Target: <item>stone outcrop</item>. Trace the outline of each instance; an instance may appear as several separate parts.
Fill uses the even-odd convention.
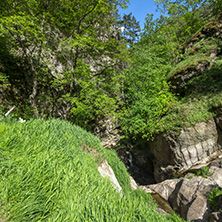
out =
[[[111,117],[106,117],[106,118],[99,120],[94,129],[94,134],[99,137],[103,146],[103,147],[108,148],[112,148],[116,146],[121,136],[117,128],[119,128],[118,127],[115,122]]]
[[[122,191],[122,189],[120,185],[119,184],[118,180],[116,178],[114,173],[112,169],[109,165],[106,160],[102,162],[98,168],[99,173],[100,171],[101,176],[105,178],[106,177],[108,177],[116,189],[120,192]]]
[[[116,189],[117,190],[120,192],[122,192],[122,188],[119,183],[116,177],[114,172],[106,160],[104,161],[99,165],[98,170],[101,176],[105,178],[109,178],[111,182]],[[131,188],[135,190],[138,189],[138,186],[135,180],[130,176],[130,182]]]
[[[192,48],[195,43],[200,42],[200,41],[209,37],[214,37],[220,39],[222,39],[222,13],[220,13],[216,18],[208,23],[198,32],[186,43],[185,47],[184,47],[186,51]]]
[[[136,182],[133,178],[133,177],[130,176],[130,182],[131,188],[135,190],[138,189],[138,186]]]
[[[179,69],[178,69],[173,73],[171,79],[170,77],[171,86],[171,90],[176,93],[181,93],[186,89],[188,81],[194,77],[201,75],[202,73],[210,67],[211,61],[208,61],[207,59],[205,60],[195,61],[188,65],[186,65],[183,67]],[[212,56],[212,60],[213,62],[213,58]]]
[[[179,173],[180,174],[198,165],[203,166],[201,165],[207,163],[216,158],[221,154],[221,147],[218,143],[218,134],[217,127],[213,119],[206,122],[197,123],[194,127],[184,128],[178,135],[174,134],[163,134],[157,135],[153,141],[147,143],[141,149],[132,150],[135,160],[137,164],[144,167],[153,164],[154,170],[154,177],[156,182],[160,182],[169,178],[171,178]]]
[[[218,132],[218,142],[219,146],[222,146],[222,107],[220,106],[214,108],[214,112],[216,115],[214,118],[215,122],[217,126]]]
[[[219,221],[221,215],[219,211],[217,212],[212,212],[207,199],[209,193],[212,188],[218,186],[222,189],[222,168],[214,167],[216,166],[211,166],[209,170],[212,173],[206,178],[199,176],[190,177],[189,173],[185,178],[177,179],[166,180],[158,184],[144,186],[140,187],[148,193],[156,193],[167,202],[175,211],[177,213],[184,219],[196,222],[200,221],[205,222],[209,221],[209,215],[213,214],[211,215],[211,221]]]
[[[210,222],[218,222],[222,221],[222,212],[213,212],[211,215]]]

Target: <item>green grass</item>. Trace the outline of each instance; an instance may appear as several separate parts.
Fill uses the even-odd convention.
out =
[[[101,145],[99,139],[82,129],[67,122],[53,119],[47,121],[41,120],[31,120],[24,123],[3,119],[0,123],[0,202],[1,214],[10,221],[20,222],[31,221],[59,221],[63,222],[78,221],[90,222],[91,221],[106,222],[111,221],[115,222],[120,221],[183,221],[179,217],[175,215],[168,217],[158,214],[155,209],[156,205],[150,195],[140,190],[132,191],[129,185],[129,177],[126,170],[113,151],[105,151]],[[107,178],[101,178],[97,168],[105,156],[113,169],[124,191],[122,194],[118,193]]]
[[[193,169],[192,171],[192,169],[188,172],[190,172],[190,176],[189,174],[188,179],[190,179],[194,177],[196,174],[196,176],[200,176],[204,178],[208,178],[206,177],[213,175],[214,171],[209,171],[210,167],[208,166],[204,166],[206,167],[203,167],[199,169]]]

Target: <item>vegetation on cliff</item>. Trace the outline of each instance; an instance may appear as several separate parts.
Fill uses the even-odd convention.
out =
[[[163,132],[174,132],[201,121],[206,121],[220,112],[222,105],[221,94],[222,80],[221,76],[222,66],[222,14],[218,15],[222,7],[220,0],[179,0],[173,2],[169,0],[156,0],[157,8],[161,14],[160,18],[154,20],[153,15],[147,14],[145,25],[138,38],[139,26],[132,14],[125,15],[121,19],[118,15],[118,7],[126,7],[128,0],[74,0],[50,0],[46,1],[36,0],[13,1],[6,0],[0,2],[0,113],[6,113],[12,106],[16,106],[13,112],[15,119],[21,117],[29,121],[22,123],[7,119],[0,122],[0,174],[1,178],[0,189],[1,210],[6,218],[16,221],[165,221],[178,221],[177,217],[168,217],[157,215],[152,198],[141,191],[132,191],[129,182],[129,177],[123,165],[112,150],[104,150],[101,146],[99,140],[79,127],[83,127],[92,131],[99,121],[110,116],[117,122],[118,128],[128,138],[142,138],[150,139],[156,134]],[[106,158],[112,167],[123,190],[122,196],[116,191],[107,179],[101,178],[96,167]],[[54,119],[50,117],[67,120],[72,123]]]
[[[198,122],[206,121],[216,115],[214,110],[222,105],[221,98],[221,55],[222,45],[221,14],[217,15],[216,14],[220,5],[217,1],[177,1],[173,3],[167,0],[156,1],[159,9],[162,14],[159,19],[154,20],[152,15],[147,14],[145,27],[142,32],[140,41],[137,42],[131,52],[132,59],[129,68],[126,69],[125,93],[126,103],[126,108],[121,123],[123,129],[126,134],[137,138],[145,137],[149,139],[154,135],[163,132],[172,132],[177,133],[182,128],[191,126]]]
[[[117,107],[121,92],[121,87],[123,80],[121,67],[123,62],[127,59],[127,51],[125,47],[125,43],[119,38],[120,31],[117,25],[117,7],[124,7],[128,0],[104,0],[100,1],[94,0],[85,1],[57,0],[50,0],[46,2],[40,0],[34,1],[26,0],[21,2],[8,0],[0,2],[0,79],[2,84],[0,105],[6,110],[9,103],[13,104],[17,106],[16,115],[27,119],[34,116],[47,118],[52,117],[67,119],[79,125],[90,126],[99,117],[113,114]]]

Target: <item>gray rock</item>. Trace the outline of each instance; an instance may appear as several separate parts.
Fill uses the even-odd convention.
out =
[[[169,200],[169,198],[176,189],[177,184],[182,180],[178,179],[172,179],[170,180],[166,180],[158,184],[148,185],[147,187],[153,191],[157,193],[163,198],[167,201]]]
[[[206,212],[208,211],[207,202],[206,197],[201,194],[202,193],[197,192],[196,195],[196,197],[191,204],[188,209],[187,214],[186,216],[187,220],[194,221],[199,222],[197,221],[202,221],[202,222],[206,221],[207,222],[208,220],[208,216]]]
[[[102,177],[106,177],[109,178],[114,187],[120,192],[122,191],[122,188],[119,184],[118,180],[116,178],[114,173],[112,169],[109,165],[106,160],[102,162],[98,168],[98,170],[100,173]]]
[[[209,210],[207,200],[207,196],[209,192],[212,188],[213,187],[217,185],[217,183],[214,179],[210,177],[208,178],[204,178],[200,176],[197,176],[190,179],[184,179],[177,193],[169,198],[173,207],[174,210],[181,215],[181,217],[187,220],[196,221],[208,221],[208,216]]]
[[[163,210],[164,209],[158,208],[155,210],[160,214],[167,216],[171,215],[170,214]]]
[[[221,188],[222,188],[222,168],[211,167],[209,170],[210,172],[210,170],[214,172],[210,178],[210,179],[214,181],[217,185],[218,186]]]
[[[207,199],[209,193],[213,187],[222,185],[222,169],[211,165],[209,171],[213,172],[206,178],[199,176],[193,176],[190,180],[188,176],[182,179],[174,179],[166,180],[160,183],[151,185],[143,186],[141,188],[152,195],[157,194],[168,203],[174,210],[177,213],[183,218],[187,220],[199,222],[205,222],[209,221],[209,216],[211,213]],[[219,221],[215,220],[211,219],[214,221]],[[210,217],[213,218],[213,216]]]
[[[133,190],[134,188],[134,190],[138,189],[138,186],[134,179],[130,176],[130,183]]]
[[[196,62],[194,62],[179,69],[172,73],[172,76],[169,81],[170,81],[172,85],[171,87],[172,91],[176,92],[177,93],[181,93],[186,90],[188,81],[194,77],[201,75],[203,72],[209,68],[210,64],[214,62],[215,61],[215,57],[209,57],[210,61],[205,60],[198,63]]]
[[[156,181],[160,182],[171,177],[176,171],[185,171],[197,164],[206,163],[220,154],[220,148],[217,143],[218,138],[217,128],[213,118],[206,123],[204,122],[198,123],[193,127],[186,128],[182,130],[179,135],[172,135],[162,134],[157,136],[153,141],[148,143],[149,150],[152,154],[154,158],[154,176]],[[168,167],[171,166],[171,169]]]
[[[222,158],[220,157],[217,158],[219,159],[213,160],[210,164],[210,166],[219,167],[217,168],[222,168]]]
[[[105,117],[97,122],[96,126],[94,129],[94,134],[100,138],[102,146],[103,146],[106,148],[112,148],[116,146],[121,136],[119,133],[119,131],[117,129],[117,124],[115,120],[113,118],[109,117]]]

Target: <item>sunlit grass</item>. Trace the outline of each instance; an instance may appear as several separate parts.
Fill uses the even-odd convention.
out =
[[[175,215],[168,218],[157,213],[155,209],[156,206],[151,197],[142,191],[132,191],[129,184],[129,177],[123,165],[112,151],[104,151],[98,138],[78,127],[64,121],[56,120],[33,120],[22,123],[14,121],[0,121],[0,193],[1,213],[10,221],[16,221],[21,222],[30,221],[70,221],[160,221],[181,221]],[[97,169],[98,164],[106,157],[111,166],[112,166],[123,189],[123,194],[118,193],[108,179],[101,177]],[[94,149],[98,155],[93,155],[89,152],[83,151],[83,148]]]

